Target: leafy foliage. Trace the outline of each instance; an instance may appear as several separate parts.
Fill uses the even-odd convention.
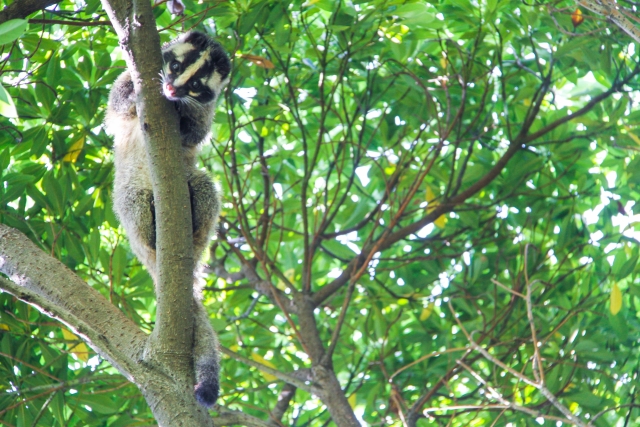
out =
[[[639,234],[635,226],[640,176],[636,45],[601,19],[583,10],[584,22],[575,29],[571,23],[574,2],[535,6],[512,0],[419,2],[318,0],[289,2],[236,0],[228,2],[185,2],[185,17],[172,16],[161,3],[154,8],[163,41],[194,25],[214,33],[234,58],[232,82],[216,118],[213,142],[205,147],[201,163],[218,178],[226,198],[219,236],[211,245],[205,302],[225,350],[221,405],[267,421],[285,385],[277,376],[254,369],[245,359],[288,373],[316,366],[307,327],[299,318],[303,296],[314,309],[315,335],[332,356],[332,367],[357,417],[369,425],[553,425],[568,418],[562,407],[586,424],[628,426],[640,423],[637,405],[640,281],[637,270]],[[27,23],[0,24],[0,115],[0,221],[20,230],[76,272],[146,330],[152,330],[155,306],[152,282],[132,253],[111,208],[111,142],[101,127],[109,86],[125,66],[111,27],[89,23],[106,20],[98,1],[64,1]],[[153,418],[136,388],[92,352],[88,356],[64,327],[7,294],[0,294],[0,380],[7,391],[0,396],[0,421],[7,425],[149,425]],[[298,388],[282,418],[282,425],[329,425],[327,403]],[[73,26],[50,20],[78,21]]]

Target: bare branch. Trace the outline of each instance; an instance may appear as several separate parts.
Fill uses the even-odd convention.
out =
[[[470,347],[480,353],[488,360],[498,366],[523,382],[535,388],[546,398],[571,422],[580,427],[588,427],[589,425],[585,423],[572,413],[567,407],[560,403],[557,397],[542,383],[532,380],[519,372],[508,366],[490,354],[487,350],[476,343],[457,317],[450,300],[448,304],[454,318],[460,328],[467,338],[470,344]]]
[[[29,23],[38,24],[52,24],[74,26],[86,27],[95,26],[112,26],[111,22],[107,20],[108,21],[77,21],[63,20],[41,19],[29,19]]]
[[[614,0],[579,0],[577,3],[593,12],[603,16],[620,28],[623,31],[637,42],[640,42],[640,30],[631,22],[630,22]],[[635,18],[632,14],[630,17],[635,20]]]

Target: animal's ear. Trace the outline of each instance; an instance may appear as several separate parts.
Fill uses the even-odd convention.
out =
[[[212,50],[212,57],[216,72],[220,74],[223,79],[227,78],[231,70],[231,65],[230,60],[227,54],[220,45],[216,43],[215,47]]]
[[[193,31],[188,33],[184,40],[184,42],[190,43],[198,48],[203,49],[209,44],[211,40],[210,37],[203,33],[198,31]]]

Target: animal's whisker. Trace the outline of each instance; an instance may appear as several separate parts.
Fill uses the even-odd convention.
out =
[[[192,97],[191,96],[187,96],[186,98],[190,104],[191,105],[197,109],[202,110],[206,110],[206,106],[203,104],[202,104],[196,100]]]

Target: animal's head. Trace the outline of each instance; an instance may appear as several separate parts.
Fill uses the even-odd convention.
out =
[[[194,101],[200,104],[206,104],[215,101],[229,80],[231,64],[228,56],[220,44],[204,33],[192,31],[180,36],[163,46],[162,51],[164,64],[162,73],[163,87],[163,92],[166,98],[172,101],[179,101],[191,105]]]

